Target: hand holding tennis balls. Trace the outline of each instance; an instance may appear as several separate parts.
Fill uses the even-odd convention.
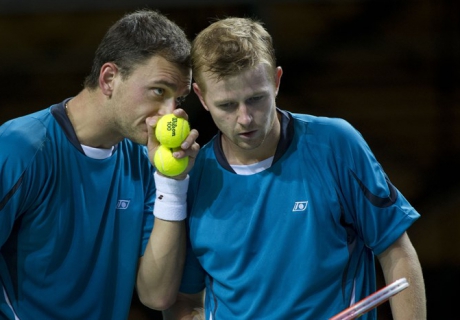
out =
[[[155,135],[160,144],[154,156],[154,163],[157,170],[166,176],[176,176],[182,173],[188,167],[188,157],[177,159],[173,157],[173,152],[179,149],[181,144],[186,138],[190,132],[190,126],[187,120],[177,117],[173,114],[167,114],[160,118],[156,126]]]

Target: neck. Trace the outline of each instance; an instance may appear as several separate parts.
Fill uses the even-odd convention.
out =
[[[115,138],[113,134],[110,134],[106,119],[100,111],[104,102],[98,99],[97,92],[90,91],[85,89],[76,96],[67,102],[66,107],[66,111],[78,139],[81,144],[91,147],[109,149],[120,141],[120,138]]]

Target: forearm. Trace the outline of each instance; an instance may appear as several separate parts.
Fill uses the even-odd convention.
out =
[[[156,218],[152,232],[147,246],[144,255],[140,260],[137,281],[137,289],[139,297],[142,303],[153,309],[162,310],[168,307],[175,301],[180,283],[183,268],[185,253],[185,223],[182,221],[164,221]]]
[[[396,320],[407,320],[411,319],[416,320],[421,320],[426,319],[426,311],[425,288],[421,270],[416,271],[414,269],[410,272],[405,272],[396,270],[392,275],[385,276],[387,284],[405,276],[409,283],[409,287],[391,299],[390,301],[393,317]],[[406,262],[410,264],[412,262]]]
[[[425,288],[422,271],[416,252],[409,240],[406,233],[399,239],[401,246],[394,249],[385,251],[379,258],[386,283],[388,284],[400,278],[406,278],[409,283],[409,287],[390,299],[390,303],[394,320],[421,320],[426,319],[426,303]]]
[[[137,288],[139,297],[142,303],[153,309],[163,310],[171,305],[175,301],[180,283],[185,258],[186,236],[185,226],[186,210],[186,197],[188,186],[188,177],[184,180],[179,181],[160,176],[156,172],[154,176],[156,187],[156,199],[153,211],[155,218],[154,225],[143,257],[140,259],[137,280]]]

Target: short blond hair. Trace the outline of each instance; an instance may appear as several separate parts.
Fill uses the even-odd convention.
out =
[[[260,22],[250,18],[245,18],[229,17],[215,22],[199,33],[193,41],[191,55],[194,81],[204,90],[202,75],[205,71],[213,74],[218,81],[226,77],[235,75],[245,70],[255,67],[261,63],[265,63],[269,68],[273,69],[273,76],[275,73],[276,65],[276,61],[272,38]]]

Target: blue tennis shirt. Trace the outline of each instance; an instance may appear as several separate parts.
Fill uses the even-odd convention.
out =
[[[227,319],[328,319],[376,290],[374,256],[384,252],[420,215],[391,183],[360,134],[345,120],[290,113],[279,110],[282,115],[282,134],[272,166],[264,171],[250,175],[236,175],[227,162],[221,148],[219,134],[201,149],[190,177],[188,200],[188,229],[190,240],[187,261],[181,288],[183,293],[196,293],[206,288],[206,319],[220,320]],[[375,318],[375,310],[363,316],[363,320]]]
[[[15,314],[20,320],[53,319],[97,320],[104,319],[127,319],[136,278],[138,259],[142,255],[149,238],[153,223],[154,185],[153,170],[143,146],[124,140],[117,145],[114,153],[108,158],[100,160],[87,157],[83,153],[61,103],[41,111],[5,123],[0,128],[0,285],[0,319],[15,319]]]

